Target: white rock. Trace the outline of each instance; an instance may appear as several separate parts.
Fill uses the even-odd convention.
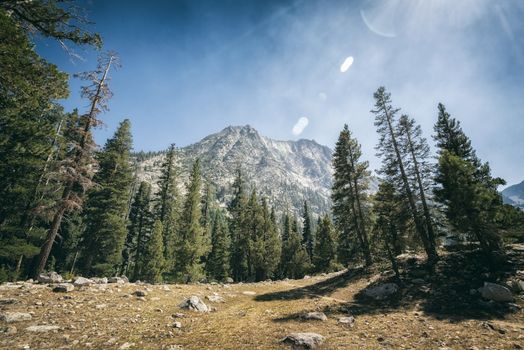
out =
[[[221,303],[225,302],[225,299],[222,297],[218,295],[208,295],[210,296],[206,296],[206,297],[209,301],[217,303]]]
[[[183,308],[199,312],[208,312],[211,310],[210,309],[206,304],[202,302],[198,296],[192,296],[179,305],[182,309]]]
[[[52,331],[60,329],[60,327],[59,326],[51,325],[33,325],[35,326],[30,326],[26,328],[26,331],[31,332],[35,332],[40,333]]]
[[[19,312],[5,312],[0,314],[0,320],[4,321],[8,323],[23,321],[31,320],[32,318],[31,314],[27,313]]]
[[[309,312],[302,317],[307,320],[312,320],[327,321],[328,318],[327,317],[324,313],[320,312]]]
[[[86,286],[96,283],[92,280],[87,278],[81,277],[78,277],[74,280],[73,285],[77,287]]]
[[[38,282],[41,283],[58,283],[62,282],[63,279],[61,275],[53,271],[53,272],[48,273],[44,274],[40,274],[38,277]]]
[[[322,335],[315,333],[292,333],[283,338],[281,342],[292,345],[294,349],[314,349],[322,344],[326,340]]]
[[[256,292],[252,291],[243,291],[242,294],[251,296],[256,295]]]
[[[347,324],[351,327],[353,327],[355,323],[355,318],[353,316],[350,316],[346,317],[341,317],[338,319],[339,323]]]

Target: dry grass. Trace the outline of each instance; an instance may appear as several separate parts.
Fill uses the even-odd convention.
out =
[[[17,349],[27,345],[32,349],[117,349],[125,343],[132,343],[131,349],[168,349],[170,345],[181,345],[183,349],[273,349],[286,348],[277,341],[290,332],[315,332],[324,335],[327,340],[321,349],[371,349],[392,348],[415,349],[436,349],[443,347],[458,349],[515,349],[524,346],[524,312],[498,314],[490,317],[460,317],[460,311],[453,315],[425,312],[423,301],[410,295],[409,286],[403,289],[403,302],[367,304],[358,298],[358,293],[369,284],[385,278],[369,273],[348,272],[301,280],[225,285],[168,285],[169,290],[163,285],[99,285],[65,294],[53,293],[50,287],[41,285],[0,285],[0,298],[16,298],[18,303],[0,306],[6,311],[32,312],[33,320],[10,324],[17,328],[17,334],[0,333],[0,349]],[[178,304],[190,295],[198,295],[209,305],[216,307],[216,312],[198,313],[179,309]],[[26,326],[52,324],[62,327],[59,331],[38,334],[26,332]],[[297,316],[309,311],[325,311],[329,321],[302,321]],[[356,314],[356,325],[352,328],[338,322],[338,318],[349,313]],[[183,312],[187,316],[181,319],[182,329],[174,329],[172,314]],[[226,299],[226,303],[212,303],[203,298],[215,292]],[[134,290],[149,290],[145,301],[131,295]],[[494,326],[503,328],[502,332],[486,328],[484,322],[488,318]],[[254,291],[256,295],[244,295],[243,291]],[[518,303],[523,306],[523,301],[519,298]]]

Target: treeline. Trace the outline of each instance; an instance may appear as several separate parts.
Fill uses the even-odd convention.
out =
[[[524,240],[524,213],[512,206],[503,204],[497,187],[506,183],[502,179],[492,177],[489,164],[483,162],[477,157],[470,140],[463,131],[458,120],[451,117],[443,105],[439,103],[433,137],[437,150],[435,163],[428,141],[423,137],[421,128],[412,117],[399,113],[400,109],[393,106],[390,94],[381,86],[374,94],[375,105],[372,111],[379,139],[376,149],[382,163],[377,194],[369,195],[370,174],[367,162],[362,160],[361,148],[346,124],[340,135],[334,152],[333,219],[340,234],[339,259],[344,264],[359,258],[368,266],[376,259],[388,259],[397,273],[395,257],[407,251],[424,250],[430,267],[438,260],[438,248],[440,239],[450,235],[460,240],[477,242],[487,258],[495,263],[503,260],[503,240]]]

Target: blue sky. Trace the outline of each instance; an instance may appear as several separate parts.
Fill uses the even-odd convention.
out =
[[[104,36],[104,49],[118,51],[123,67],[111,74],[111,87],[114,93],[109,112],[101,116],[107,126],[96,132],[97,141],[101,144],[112,134],[119,121],[126,117],[132,119],[135,150],[160,150],[172,143],[185,146],[229,125],[250,124],[266,136],[277,139],[307,138],[332,147],[344,123],[348,123],[362,144],[364,155],[375,169],[381,162],[374,156],[377,137],[370,112],[373,106],[372,93],[382,84],[391,92],[394,104],[418,121],[429,139],[436,118],[437,102],[444,103],[452,115],[461,121],[480,157],[491,163],[494,175],[504,177],[510,185],[524,180],[524,2],[519,0],[335,0],[325,1],[303,0],[277,1],[221,0],[153,1],[93,0],[80,3],[94,23],[90,28]],[[96,52],[83,48],[73,48],[84,60],[71,58],[56,42],[37,40],[37,51],[68,73],[91,70],[96,64]],[[88,107],[79,97],[80,82],[71,79],[72,96],[64,103],[67,109]],[[355,60],[343,74],[339,67],[349,55]],[[294,127],[301,117],[303,130]]]

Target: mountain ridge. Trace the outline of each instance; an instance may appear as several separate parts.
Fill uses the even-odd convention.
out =
[[[281,141],[263,136],[250,125],[228,126],[216,133],[211,134],[192,144],[177,149],[176,163],[180,170],[181,178],[180,185],[186,182],[191,164],[199,157],[201,162],[203,177],[216,188],[218,201],[224,206],[231,198],[231,187],[238,165],[242,170],[249,188],[255,188],[259,194],[267,198],[269,204],[273,205],[278,213],[288,210],[298,216],[301,212],[304,200],[307,200],[315,216],[329,211],[331,206],[330,191],[332,182],[331,149],[312,140],[305,139]],[[158,152],[137,161],[137,178],[151,183],[155,189],[160,172],[160,168],[166,152]]]

